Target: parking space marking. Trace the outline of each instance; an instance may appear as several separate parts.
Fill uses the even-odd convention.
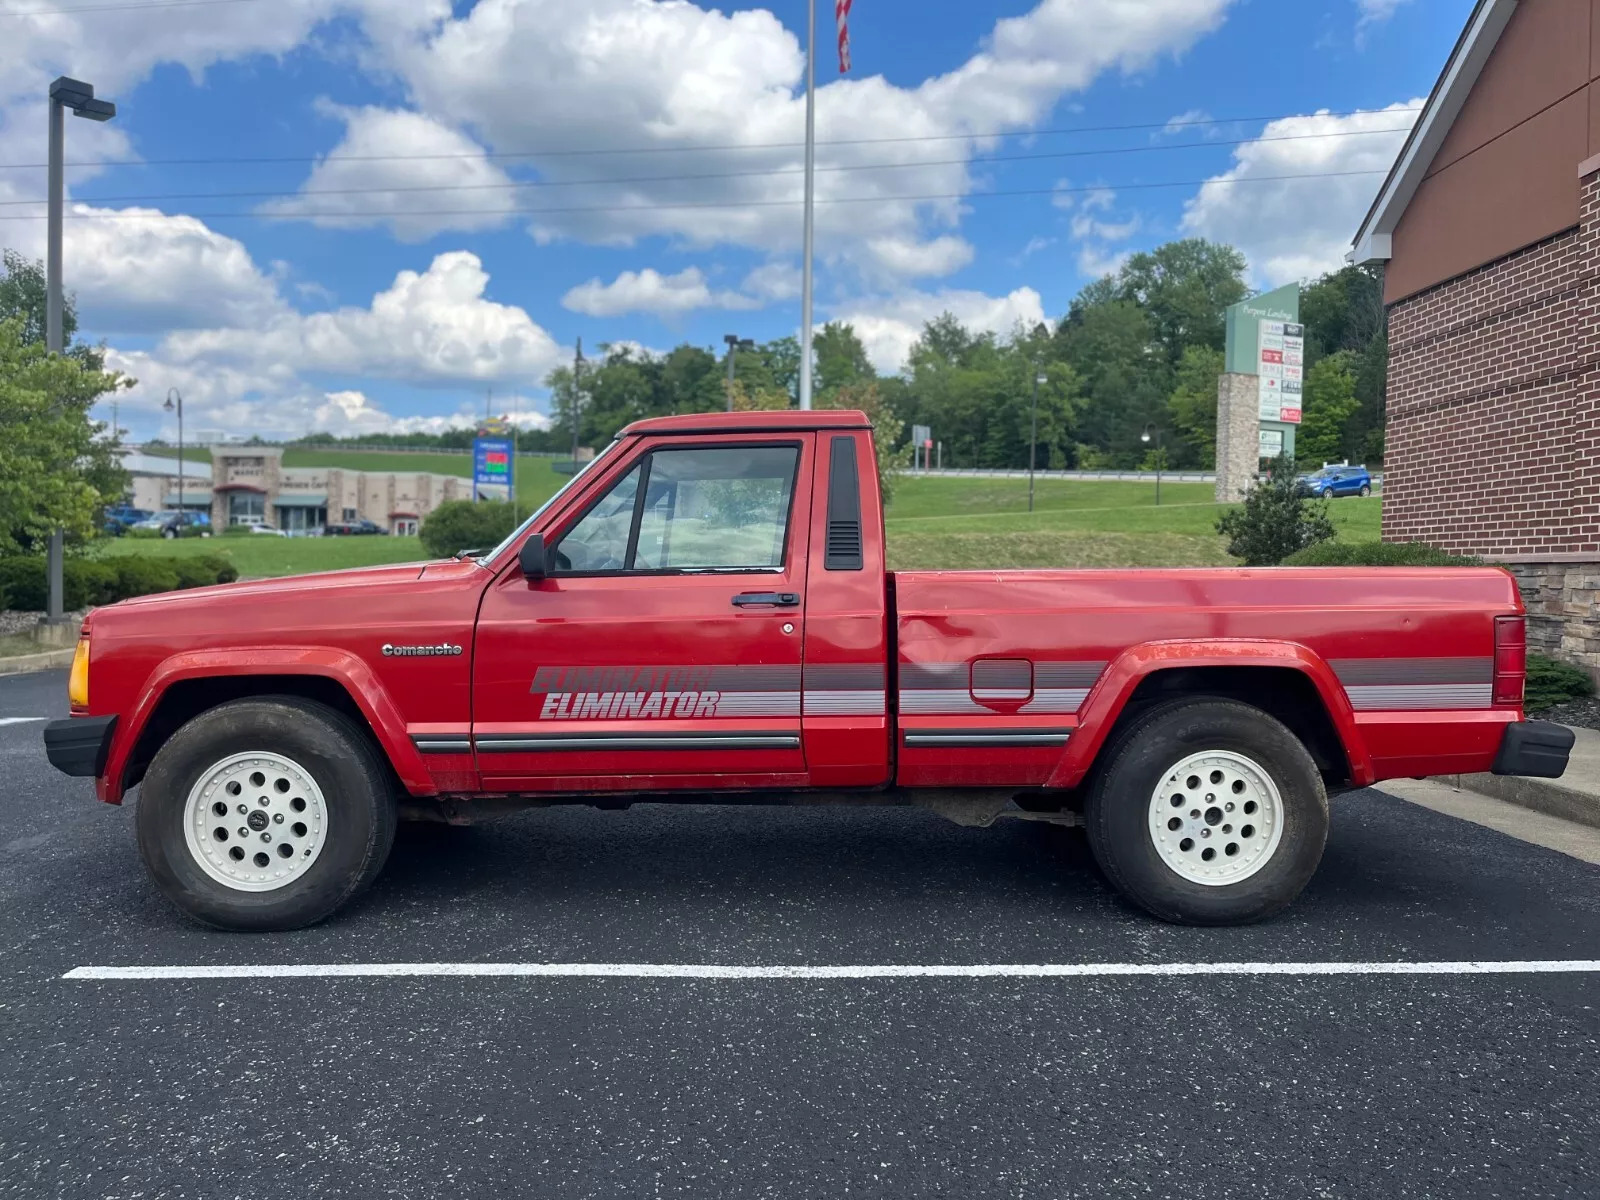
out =
[[[18,724],[40,722],[50,719],[46,717],[4,717],[0,719],[0,726],[6,726]]]
[[[1053,978],[1255,976],[1472,976],[1600,973],[1600,959],[1568,960],[1340,962],[1088,963],[1041,964],[750,966],[703,964],[506,963],[358,963],[155,966],[80,966],[65,973],[61,979],[79,981],[237,980],[242,979],[469,977],[761,980],[844,980],[922,978]]]

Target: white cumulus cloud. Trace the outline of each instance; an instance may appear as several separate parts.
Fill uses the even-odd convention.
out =
[[[609,284],[597,278],[570,289],[562,299],[563,306],[572,311],[595,317],[609,317],[638,311],[666,319],[681,316],[695,310],[708,308],[734,310],[759,308],[763,302],[735,291],[712,289],[700,268],[690,267],[672,275],[664,275],[652,268],[623,272]]]
[[[1235,149],[1233,166],[1204,184],[1185,204],[1183,232],[1233,244],[1246,254],[1255,283],[1270,287],[1338,268],[1360,221],[1404,141],[1423,101],[1410,100],[1376,111],[1341,117],[1324,112],[1272,121],[1262,130],[1262,139],[1331,134],[1290,140],[1254,140]],[[1236,180],[1257,181],[1238,187]]]

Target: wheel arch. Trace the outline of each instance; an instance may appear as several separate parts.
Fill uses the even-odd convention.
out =
[[[367,664],[345,652],[320,650],[283,650],[275,648],[240,656],[234,653],[180,655],[161,663],[143,690],[141,700],[122,727],[100,783],[102,800],[119,804],[127,788],[137,785],[161,744],[186,721],[223,703],[256,696],[287,695],[317,701],[349,717],[371,738],[381,760],[389,765],[400,787],[414,795],[433,795],[437,790],[424,762],[408,736],[400,711]]]
[[[1116,731],[1154,705],[1182,697],[1231,699],[1262,709],[1285,723],[1306,746],[1327,778],[1362,786],[1373,782],[1373,770],[1345,692],[1327,663],[1307,647],[1295,643],[1220,640],[1146,643],[1123,652],[1101,676],[1080,709],[1077,729],[1047,785],[1052,788],[1076,788],[1084,782],[1103,748]],[[1271,708],[1262,704],[1264,691],[1272,698]]]

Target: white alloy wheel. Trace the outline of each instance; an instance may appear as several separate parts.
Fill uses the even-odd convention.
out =
[[[1155,789],[1148,805],[1148,828],[1161,862],[1186,881],[1209,886],[1226,886],[1251,877],[1266,865],[1277,850],[1283,834],[1284,806],[1277,786],[1266,770],[1246,756],[1230,751],[1216,750],[1190,755],[1172,766]]]
[[[261,893],[283,888],[304,874],[317,859],[327,840],[327,811],[321,789],[305,768],[280,754],[258,752],[232,755],[204,770],[189,793],[184,813],[185,841],[194,861],[210,878],[233,890]]]

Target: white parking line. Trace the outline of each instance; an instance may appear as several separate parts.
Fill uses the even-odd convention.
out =
[[[1155,976],[1388,976],[1600,974],[1600,959],[1577,960],[1361,962],[1269,962],[776,966],[681,964],[531,963],[352,963],[155,966],[80,966],[67,972],[62,979],[82,981],[133,981],[227,979],[451,977],[495,977],[756,980],[844,980],[922,978],[1085,978]]]
[[[42,722],[50,719],[46,717],[5,717],[0,719],[0,726],[5,726],[25,723]]]

